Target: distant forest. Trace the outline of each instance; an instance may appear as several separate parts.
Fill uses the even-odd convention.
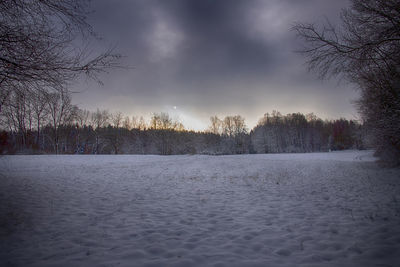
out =
[[[0,154],[9,154],[150,154],[170,155],[179,154],[209,154],[214,155],[260,153],[313,152],[349,149],[363,149],[368,147],[368,136],[365,126],[356,121],[344,119],[330,120],[322,120],[311,113],[306,115],[299,113],[283,115],[277,111],[265,114],[259,121],[257,126],[250,130],[246,126],[244,117],[238,115],[221,118],[214,116],[210,118],[210,125],[207,131],[199,132],[186,130],[180,122],[174,120],[166,113],[154,113],[149,121],[145,121],[142,117],[134,117],[124,116],[121,112],[111,113],[105,110],[99,110],[92,112],[81,109],[71,103],[70,94],[66,91],[57,92],[39,91],[31,92],[24,90],[12,92],[2,107],[0,122],[1,129],[0,138]]]

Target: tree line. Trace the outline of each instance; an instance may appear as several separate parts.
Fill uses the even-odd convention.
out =
[[[4,103],[0,119],[2,131],[0,135],[0,151],[4,154],[24,153],[28,154],[39,153],[70,154],[158,154],[162,155],[181,154],[236,154],[259,153],[308,152],[349,149],[354,148],[363,149],[366,145],[366,132],[363,125],[355,121],[343,119],[329,121],[318,118],[313,114],[304,115],[300,113],[284,115],[274,110],[271,114],[266,113],[259,121],[256,127],[249,131],[242,116],[238,115],[225,117],[220,119],[216,116],[211,117],[209,127],[206,131],[200,132],[186,130],[182,123],[172,118],[166,113],[153,113],[150,120],[146,121],[142,116],[125,116],[120,112],[111,113],[106,110],[89,111],[72,104],[70,92],[64,90],[56,91],[37,90],[33,91],[26,90],[12,91]]]
[[[168,123],[172,119],[166,114],[155,114],[150,122],[137,120],[140,127],[116,114],[98,110],[94,112],[82,110],[72,104],[67,89],[68,85],[83,75],[98,80],[98,75],[108,70],[123,67],[120,62],[121,56],[110,49],[95,54],[89,48],[90,41],[98,41],[98,37],[86,20],[86,15],[90,12],[89,1],[77,0],[66,1],[46,0],[16,0],[12,1],[0,1],[0,84],[0,113],[3,130],[0,136],[0,147],[3,153],[32,152],[57,153],[150,153],[158,154],[209,153],[222,154],[326,151],[334,149],[361,148],[371,143],[382,160],[397,166],[400,162],[400,0],[351,0],[349,8],[343,9],[341,16],[341,25],[337,28],[328,21],[321,25],[310,23],[298,23],[293,28],[304,41],[304,47],[299,51],[307,56],[310,69],[316,70],[322,77],[339,76],[356,85],[361,95],[358,105],[364,124],[346,120],[323,121],[310,115],[296,114],[281,115],[277,112],[265,115],[257,126],[249,132],[241,116],[228,116],[222,119],[211,117],[210,129],[206,132],[185,131],[179,122]],[[367,125],[372,137],[366,134]]]

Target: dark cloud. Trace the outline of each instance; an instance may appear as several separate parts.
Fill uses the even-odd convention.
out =
[[[303,58],[293,52],[297,47],[295,35],[289,30],[295,21],[317,21],[326,16],[336,23],[340,9],[347,5],[347,0],[334,1],[326,0],[194,0],[138,0],[134,1],[114,0],[99,0],[92,3],[94,12],[89,19],[94,28],[111,44],[117,44],[119,50],[127,57],[128,63],[136,68],[131,71],[123,71],[104,77],[106,87],[98,88],[94,85],[86,85],[87,89],[78,98],[90,108],[97,106],[112,109],[119,109],[127,113],[145,113],[162,110],[169,105],[182,107],[181,111],[200,119],[207,125],[207,117],[213,114],[239,113],[246,116],[252,124],[264,113],[276,108],[286,112],[300,111],[304,112],[313,111],[324,116],[336,117],[343,116],[352,116],[355,112],[348,100],[355,97],[354,91],[344,85],[337,86],[335,81],[323,82],[316,80],[315,76],[306,72]]]

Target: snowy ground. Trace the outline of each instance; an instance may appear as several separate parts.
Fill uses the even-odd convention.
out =
[[[303,266],[400,266],[400,169],[380,169],[375,163],[371,151],[354,152],[227,156],[32,156],[4,156],[0,158],[0,266]]]

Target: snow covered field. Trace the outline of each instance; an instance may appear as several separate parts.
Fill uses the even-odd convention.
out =
[[[381,169],[374,162],[371,151],[348,151],[328,153],[223,156],[138,156],[134,155],[114,156],[4,156],[0,158],[0,266],[303,266],[400,266],[400,169]]]

